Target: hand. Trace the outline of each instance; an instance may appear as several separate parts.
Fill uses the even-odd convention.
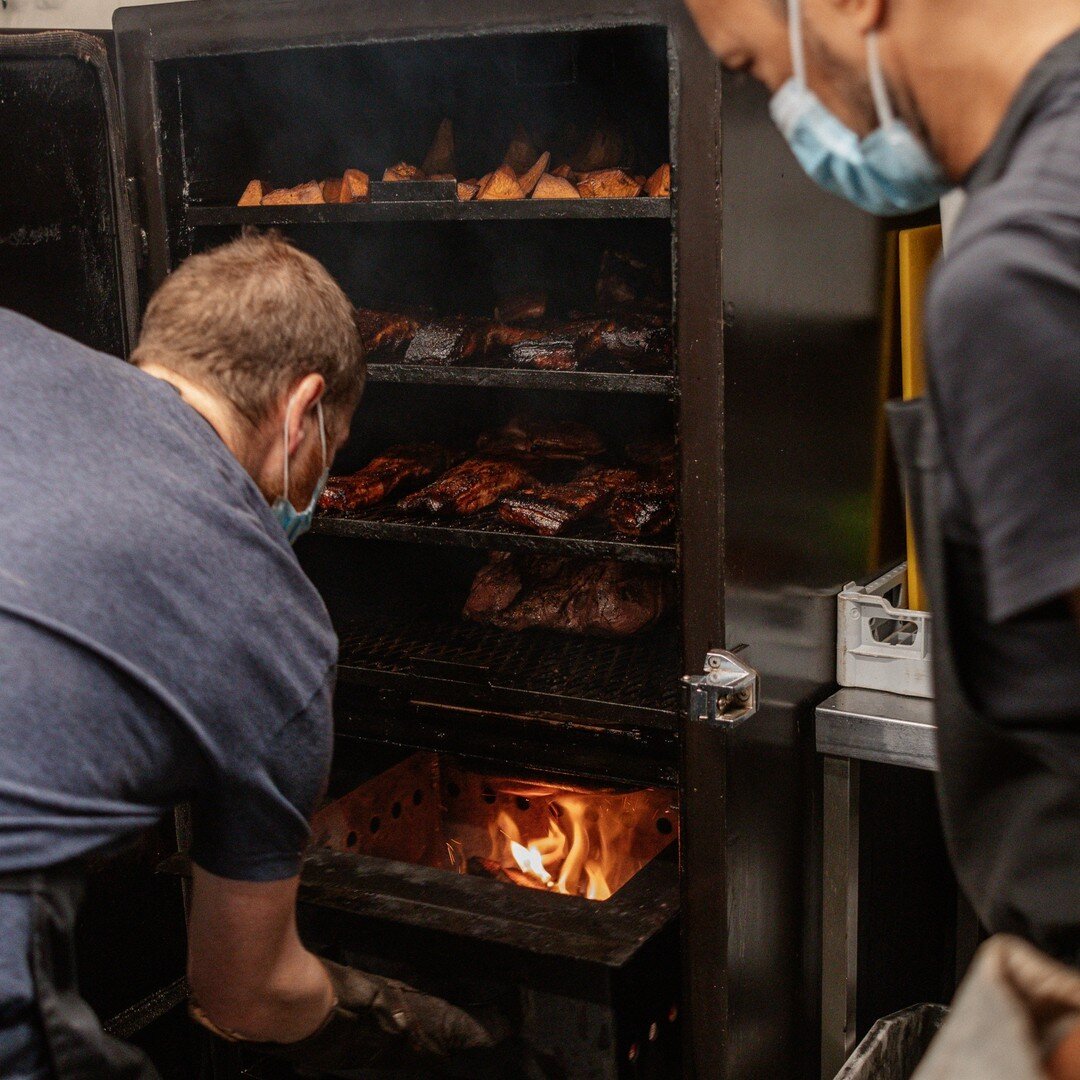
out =
[[[295,1043],[257,1043],[258,1050],[284,1059],[309,1071],[340,1073],[372,1067],[401,1066],[446,1058],[459,1052],[489,1049],[495,1044],[490,1033],[465,1012],[436,997],[425,994],[401,982],[376,976],[324,960],[337,1001],[325,1023],[313,1034]]]

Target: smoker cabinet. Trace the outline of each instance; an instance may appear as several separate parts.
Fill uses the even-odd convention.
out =
[[[210,0],[118,10],[115,20],[124,138],[115,140],[116,254],[129,286],[139,261],[140,305],[182,258],[233,237],[245,226],[274,227],[325,262],[357,305],[482,316],[513,287],[540,287],[568,311],[588,311],[606,252],[623,252],[654,269],[673,320],[672,363],[653,371],[545,371],[376,361],[338,470],[353,470],[389,445],[420,438],[467,447],[482,432],[521,415],[585,424],[610,446],[660,438],[676,445],[676,523],[656,538],[621,537],[591,524],[566,537],[534,536],[493,519],[420,522],[390,510],[322,517],[296,551],[323,595],[342,639],[329,807],[340,824],[316,836],[301,888],[304,934],[324,953],[404,975],[458,1000],[491,999],[530,1045],[532,1075],[581,1078],[810,1076],[815,1072],[820,980],[812,711],[832,683],[835,591],[882,558],[874,533],[878,435],[874,420],[882,349],[880,233],[870,220],[817,192],[795,169],[749,81],[722,75],[678,2],[664,0],[435,3]],[[377,177],[397,160],[419,161],[442,117],[454,118],[461,176],[496,166],[517,123],[548,134],[561,124],[614,123],[632,145],[641,171],[671,162],[671,198],[474,202],[423,199],[306,206],[236,206],[253,177],[280,187],[358,167]],[[494,844],[540,809],[554,822],[580,797],[592,807],[667,792],[679,816],[645,817],[649,829],[672,828],[671,840],[605,900],[559,893],[565,870],[538,841],[518,869],[478,852],[475,865],[496,879],[452,873],[409,833],[398,847],[381,846],[453,796],[448,785],[405,784],[421,754],[485,778],[478,804],[510,813],[485,825]],[[491,554],[611,562],[662,582],[668,617],[637,636],[609,639],[464,624],[459,613],[471,579]],[[721,674],[725,644],[750,671],[728,714],[702,675],[710,652]]]

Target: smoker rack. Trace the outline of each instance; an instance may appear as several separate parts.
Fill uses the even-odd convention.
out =
[[[543,536],[508,524],[500,519],[496,509],[491,508],[461,520],[449,522],[429,522],[403,512],[391,504],[360,511],[319,513],[313,521],[313,530],[330,535],[425,544],[447,545],[481,549],[513,550],[592,558],[609,558],[669,567],[676,566],[676,544],[619,536],[599,521],[588,521],[581,524],[572,535]]]
[[[670,199],[640,196],[632,199],[587,198],[563,200],[539,200],[475,201],[427,200],[384,202],[360,202],[343,205],[324,204],[246,207],[187,205],[186,217],[189,227],[231,225],[276,226],[322,224],[331,225],[357,222],[434,221],[494,221],[594,219],[667,219],[671,217]]]
[[[674,375],[613,372],[524,370],[474,366],[444,367],[426,365],[374,363],[368,365],[368,382],[377,383],[548,390],[554,392],[578,392],[627,393],[663,396],[673,398],[678,394],[677,381]]]
[[[608,640],[537,630],[514,633],[469,623],[452,617],[409,612],[339,625],[338,683],[375,688],[406,688],[411,695],[437,700],[466,697],[475,705],[562,714],[599,723],[675,730],[678,699],[679,641],[675,627],[666,622],[626,639]]]

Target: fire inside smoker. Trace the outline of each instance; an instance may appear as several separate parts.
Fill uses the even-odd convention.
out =
[[[665,789],[617,790],[495,776],[466,767],[453,758],[418,752],[321,810],[314,822],[315,843],[328,848],[426,865],[530,888],[599,901],[607,900],[676,838],[678,811],[673,792]]]

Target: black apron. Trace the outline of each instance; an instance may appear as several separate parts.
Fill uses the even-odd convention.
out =
[[[941,508],[944,460],[931,397],[887,404],[891,433],[903,475],[922,573],[933,612],[932,647],[936,733],[941,768],[936,777],[945,838],[957,879],[983,924],[989,931],[1018,933],[1065,962],[1080,964],[1080,896],[1068,894],[1075,875],[1049,865],[1038,839],[1056,826],[1058,806],[1076,793],[1056,766],[1053,745],[1029,738],[1023,730],[1003,725],[978,709],[966,689],[957,664],[954,631],[957,592],[951,564],[953,547],[943,536]],[[1067,838],[1058,844],[1058,851],[1071,850]]]
[[[59,867],[19,873],[0,874],[0,892],[28,895],[33,906],[30,960],[42,1030],[52,1074],[58,1080],[161,1080],[157,1071],[140,1049],[106,1035],[96,1015],[78,993],[74,946],[74,928],[78,907],[84,893],[85,872],[77,863]]]

